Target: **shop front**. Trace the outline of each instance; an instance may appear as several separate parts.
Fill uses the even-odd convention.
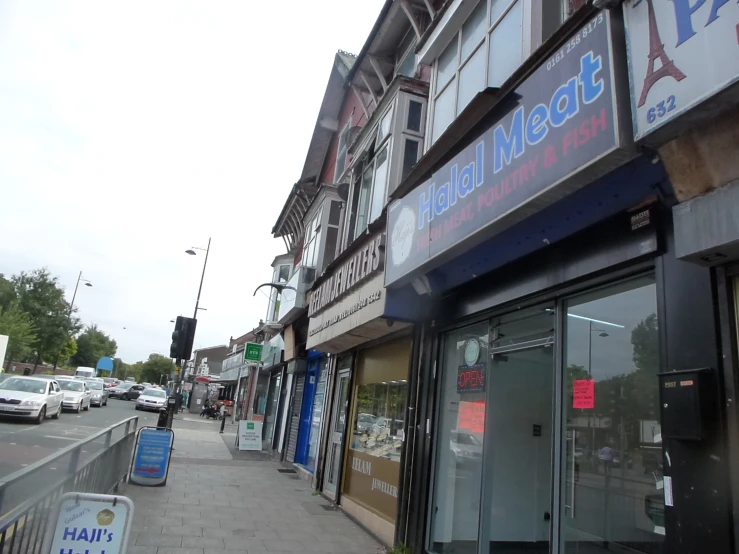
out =
[[[565,55],[543,60],[508,98],[502,98],[489,129],[464,139],[432,176],[389,206],[385,278],[389,306],[401,311],[408,303],[395,300],[412,288],[433,313],[423,321],[410,375],[411,406],[405,457],[412,462],[401,476],[397,537],[417,552],[466,554],[530,552],[565,554],[611,552],[660,553],[732,551],[726,425],[720,406],[721,363],[717,355],[718,336],[713,309],[713,281],[709,270],[677,260],[671,210],[671,185],[659,160],[637,155],[632,143],[622,24],[617,14],[603,11],[562,43]],[[353,438],[347,453],[357,472],[370,467],[367,456],[353,456]],[[684,419],[689,399],[700,398],[701,408]],[[687,422],[700,432],[686,434]]]
[[[309,305],[308,347],[326,353],[317,381],[319,386],[325,374],[325,390],[332,391],[322,399],[320,410],[315,402],[312,409],[313,436],[323,437],[315,441],[318,467],[322,468],[320,485],[323,495],[336,502],[348,513],[388,545],[393,543],[397,514],[398,490],[403,442],[408,373],[412,344],[409,324],[385,317],[388,308],[383,286],[383,263],[384,233],[379,233],[355,245],[332,264],[313,288]]]

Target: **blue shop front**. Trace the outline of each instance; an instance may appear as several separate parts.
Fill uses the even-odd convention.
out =
[[[500,88],[498,101],[478,126],[443,154],[431,149],[439,161],[416,183],[406,184],[388,210],[385,277],[388,317],[417,323],[421,329],[414,342],[405,433],[408,465],[400,479],[398,538],[418,553],[554,552],[568,554],[610,552],[732,552],[726,427],[721,408],[722,373],[713,310],[713,282],[710,270],[676,259],[671,208],[677,201],[659,156],[634,147],[622,19],[615,12],[595,11],[592,19],[576,29],[513,86]],[[408,315],[413,304],[429,306],[429,316],[420,320]]]

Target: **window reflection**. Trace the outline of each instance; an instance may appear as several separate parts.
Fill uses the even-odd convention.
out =
[[[407,393],[407,380],[358,385],[356,391],[356,414],[352,432],[350,449],[374,456],[400,461],[403,436],[405,408]]]
[[[567,460],[563,466],[565,553],[613,550],[613,543],[644,553],[661,553],[664,539],[664,508],[662,472],[662,455],[657,376],[659,370],[656,289],[652,278],[644,278],[592,293],[569,302],[567,308],[565,358],[566,375],[565,406],[566,427],[564,452]]]
[[[489,357],[487,349],[488,339],[488,322],[450,333],[445,339],[442,363],[440,369],[442,382],[439,401],[438,438],[434,477],[434,495],[430,531],[430,550],[437,553],[477,553],[480,508],[484,422],[486,409],[484,383]]]

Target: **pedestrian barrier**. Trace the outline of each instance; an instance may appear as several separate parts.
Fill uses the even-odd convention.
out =
[[[57,500],[66,492],[109,493],[117,490],[119,484],[125,481],[137,433],[138,417],[130,417],[66,448],[0,480],[0,554],[40,554],[48,518]]]

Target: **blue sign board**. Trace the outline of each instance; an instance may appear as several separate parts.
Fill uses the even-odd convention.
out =
[[[407,282],[417,270],[425,272],[461,254],[476,245],[550,205],[590,181],[574,175],[629,143],[628,123],[617,94],[613,55],[611,15],[603,10],[582,27],[497,107],[501,114],[492,125],[422,184],[389,206],[385,274],[385,285]],[[624,163],[628,158],[621,153],[608,163]],[[590,175],[591,182],[600,175]]]
[[[113,369],[113,359],[109,357],[103,357],[98,360],[96,367],[97,371],[102,371],[112,373]]]
[[[143,427],[138,434],[132,469],[130,473],[130,483],[147,486],[163,486],[166,482],[171,450],[174,438],[174,432],[170,429]]]

